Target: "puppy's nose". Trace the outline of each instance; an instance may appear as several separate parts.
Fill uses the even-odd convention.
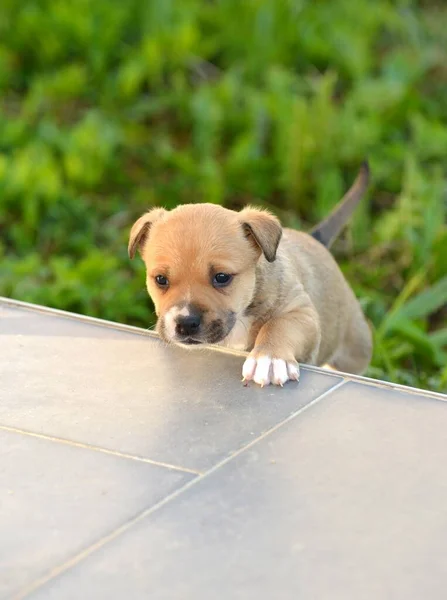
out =
[[[185,316],[179,315],[176,320],[176,331],[177,335],[184,336],[189,336],[193,335],[197,333],[201,323],[201,317],[199,313],[195,313]]]

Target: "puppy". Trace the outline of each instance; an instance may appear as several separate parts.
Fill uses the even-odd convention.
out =
[[[250,352],[242,368],[243,380],[252,380],[262,386],[270,384],[282,385],[289,380],[299,380],[299,362],[314,365],[328,365],[337,370],[361,374],[369,364],[372,351],[371,332],[357,300],[328,249],[351,215],[367,187],[370,171],[365,163],[352,187],[328,218],[308,234],[290,229],[283,229],[278,219],[267,211],[249,207],[237,212],[212,204],[192,204],[180,206],[171,211],[156,207],[138,219],[131,229],[128,251],[131,259],[139,251],[146,265],[148,291],[153,300],[158,318],[157,331],[164,340],[189,348],[211,343]]]

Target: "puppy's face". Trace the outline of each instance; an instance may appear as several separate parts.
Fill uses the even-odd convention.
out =
[[[267,212],[249,208],[239,213],[210,204],[183,205],[170,212],[156,208],[140,218],[132,228],[129,244],[129,254],[132,259],[138,248],[146,266],[146,279],[148,291],[154,302],[158,318],[157,330],[165,340],[192,347],[204,343],[217,343],[226,338],[253,298],[256,284],[256,266],[262,254],[270,262],[274,261],[282,230],[278,220]]]

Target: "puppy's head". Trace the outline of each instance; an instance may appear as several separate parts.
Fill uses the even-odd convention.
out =
[[[136,221],[131,230],[128,250],[131,259],[139,251],[146,265],[146,279],[148,291],[154,302],[158,318],[157,329],[161,336],[168,341],[190,346],[206,343],[216,343],[228,336],[236,322],[250,303],[254,295],[256,282],[256,267],[259,260],[274,262],[282,231],[279,221],[267,212],[249,207],[238,213],[213,204],[191,204],[181,206],[171,211],[157,208],[145,214]]]

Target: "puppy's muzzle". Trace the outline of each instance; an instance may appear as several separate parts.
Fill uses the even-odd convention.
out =
[[[231,312],[211,315],[209,310],[205,310],[191,304],[189,305],[179,305],[171,307],[157,322],[157,330],[163,339],[168,342],[172,342],[184,345],[211,344],[217,343],[226,337],[234,326],[236,319],[235,313]]]
[[[196,338],[200,335],[200,330],[202,318],[200,312],[192,312],[187,315],[179,315],[176,317],[175,330],[176,337],[180,342],[189,344],[200,343]]]

